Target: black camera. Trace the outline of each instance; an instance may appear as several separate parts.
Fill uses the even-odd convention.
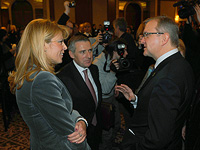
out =
[[[117,47],[117,52],[119,56],[120,54],[120,58],[118,59],[119,67],[119,71],[123,71],[129,69],[130,65],[130,61],[128,59],[124,58],[123,57],[126,46],[125,44],[118,44]]]
[[[76,6],[76,2],[74,1],[73,1],[69,3],[69,8],[72,8]]]
[[[189,18],[187,17],[194,15],[196,12],[194,8],[196,4],[200,4],[200,0],[194,0],[188,1],[190,0],[186,1],[188,0],[182,0],[178,2],[174,4],[173,3],[173,7],[181,6],[180,7],[180,8],[178,12],[179,17],[183,19],[185,18]]]
[[[108,31],[111,31],[110,22],[111,21],[104,21],[104,29],[100,32],[102,32],[101,36],[102,34],[102,42],[101,40],[100,44],[106,43],[110,43],[109,42],[112,38],[112,37],[111,33],[110,35]]]
[[[129,69],[130,65],[130,63],[128,59],[124,58],[120,58],[119,60],[118,58],[119,66],[119,71],[125,70]]]

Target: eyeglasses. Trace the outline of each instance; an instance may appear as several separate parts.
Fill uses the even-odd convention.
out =
[[[165,33],[157,32],[144,32],[143,35],[144,38],[146,38],[150,35],[155,34],[160,35],[158,34],[163,34]]]
[[[61,46],[63,44],[65,39],[61,39],[63,40],[53,41],[50,42],[56,42],[60,44]]]

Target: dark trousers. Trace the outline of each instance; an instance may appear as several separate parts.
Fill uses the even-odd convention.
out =
[[[99,126],[94,126],[90,124],[88,127],[87,132],[87,141],[89,145],[91,148],[91,150],[98,150],[99,148],[99,146],[101,138],[101,130]]]
[[[125,132],[122,143],[120,145],[120,150],[137,150],[137,146],[139,141],[137,140],[139,140],[138,137],[137,137],[131,133],[127,128],[125,131]]]
[[[111,103],[114,105],[114,109],[115,111],[114,116],[115,120],[114,127],[112,127],[108,130],[103,130],[102,133],[102,138],[99,148],[99,150],[112,150],[112,149],[116,135],[118,130],[120,129],[121,121],[119,109],[119,105],[117,100],[116,100],[114,96],[109,97],[111,98],[103,98],[102,102],[106,102]],[[103,120],[105,119],[103,118],[102,118]]]

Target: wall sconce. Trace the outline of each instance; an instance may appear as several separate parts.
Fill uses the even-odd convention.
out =
[[[178,23],[179,23],[179,15],[175,15],[175,22]]]
[[[127,2],[119,2],[119,10],[122,11],[123,11],[125,6]]]
[[[10,4],[9,2],[3,2],[1,8],[2,9],[8,9]]]

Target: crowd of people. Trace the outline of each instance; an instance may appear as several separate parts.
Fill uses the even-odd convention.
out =
[[[1,93],[4,86],[8,89],[2,96],[10,91],[15,97],[20,112],[30,131],[30,148],[34,150],[46,149],[93,150],[171,150],[195,150],[199,149],[200,117],[199,104],[200,96],[200,71],[199,67],[200,49],[198,42],[200,38],[199,29],[192,28],[191,17],[181,29],[181,34],[177,23],[167,16],[158,16],[149,18],[143,21],[136,32],[132,25],[128,26],[126,20],[122,17],[117,18],[112,22],[113,30],[106,31],[100,23],[98,30],[95,24],[92,25],[87,21],[79,25],[71,21],[69,15],[70,11],[69,2],[65,0],[64,5],[65,10],[59,19],[57,23],[46,19],[34,19],[19,33],[12,24],[8,32],[4,27],[0,31],[1,89]],[[124,115],[125,125],[125,131],[122,142],[115,148],[114,141],[122,123],[120,113]],[[198,23],[200,23],[200,7],[196,4],[195,9]],[[109,34],[109,40],[104,41],[104,34]]]

